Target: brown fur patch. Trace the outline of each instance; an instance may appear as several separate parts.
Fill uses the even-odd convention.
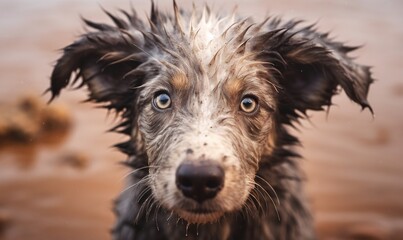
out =
[[[276,146],[277,139],[277,135],[276,131],[271,131],[267,140],[267,145],[266,152],[267,150],[266,154],[272,154]],[[272,129],[274,129],[275,125],[273,121],[272,124]]]
[[[171,80],[171,85],[172,83],[173,88],[179,91],[186,91],[188,90],[190,85],[187,76],[183,73],[178,73],[174,75]]]
[[[244,85],[243,81],[240,79],[234,79],[232,80],[226,81],[224,86],[225,92],[227,95],[229,99],[235,100],[239,99],[239,94],[242,92]]]

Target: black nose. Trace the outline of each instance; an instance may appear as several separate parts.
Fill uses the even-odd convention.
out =
[[[184,163],[179,166],[176,173],[176,185],[182,192],[186,197],[191,198],[195,200],[200,203],[208,199],[214,198],[217,194],[224,186],[224,173],[223,169],[219,166],[213,163],[204,163],[200,165],[198,164]]]

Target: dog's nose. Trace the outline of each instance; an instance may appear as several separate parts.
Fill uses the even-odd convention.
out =
[[[191,198],[195,200],[200,203],[208,199],[214,198],[217,194],[224,186],[224,177],[225,177],[223,169],[219,165],[212,163],[195,164],[189,163],[182,163],[178,168],[176,174],[176,185],[182,192],[186,197]]]

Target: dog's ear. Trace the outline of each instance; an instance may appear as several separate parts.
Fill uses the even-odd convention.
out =
[[[135,29],[136,25],[140,25],[135,15],[126,14],[129,18],[129,23],[108,13],[117,26],[114,26],[92,22],[84,19],[85,23],[94,30],[83,35],[76,41],[63,49],[63,55],[58,60],[51,75],[51,85],[49,89],[52,94],[51,100],[60,94],[61,90],[70,85],[78,85],[77,87],[87,86],[89,90],[89,100],[99,103],[103,103],[106,108],[113,109],[120,111],[126,107],[127,102],[133,99],[133,90],[137,84],[139,85],[147,72],[148,68],[143,65],[147,63],[148,56],[143,48],[145,44],[141,33]]]
[[[300,113],[305,114],[307,110],[321,110],[326,106],[332,105],[331,99],[334,94],[338,92],[339,85],[344,90],[349,98],[363,107],[361,108],[369,108],[372,113],[372,110],[367,100],[367,96],[370,84],[373,82],[369,67],[356,64],[347,54],[357,48],[346,46],[339,42],[334,42],[327,38],[327,34],[318,34],[312,27],[308,27],[298,30],[293,30],[297,22],[285,24],[282,29],[269,32],[257,37],[255,43],[255,47],[261,49],[258,57],[262,60],[270,64],[268,68],[271,73],[277,80],[280,86],[279,93],[279,108],[282,113],[286,114],[289,121],[298,118]]]

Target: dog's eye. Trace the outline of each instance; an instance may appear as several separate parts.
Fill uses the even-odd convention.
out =
[[[246,96],[241,100],[240,107],[240,108],[243,112],[248,113],[252,113],[256,110],[258,106],[256,98],[253,96]]]
[[[171,99],[167,92],[157,93],[153,100],[153,106],[158,109],[161,110],[163,110],[169,108],[171,105]]]

